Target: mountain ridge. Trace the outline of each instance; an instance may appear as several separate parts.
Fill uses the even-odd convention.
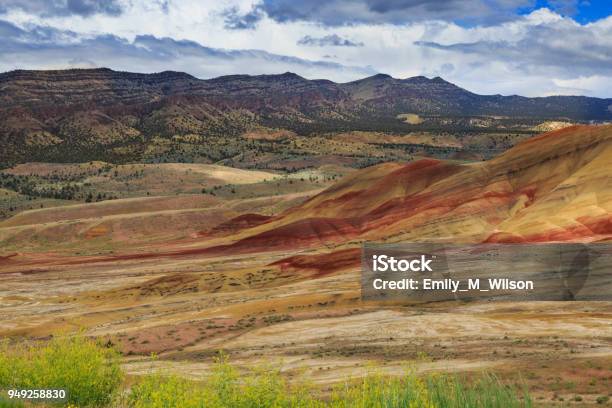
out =
[[[531,99],[537,99],[565,97],[576,98],[586,98],[612,101],[612,98],[601,98],[582,95],[553,95],[528,97],[516,94],[507,95],[497,94],[477,94],[446,80],[440,76],[429,77],[422,75],[403,78],[397,78],[385,73],[378,73],[367,77],[345,82],[337,82],[324,78],[318,78],[308,79],[291,71],[275,74],[231,74],[208,78],[199,78],[182,71],[168,70],[147,73],[116,70],[105,67],[97,68],[77,68],[46,70],[36,70],[18,69],[0,72],[0,83],[9,80],[16,79],[31,78],[37,75],[49,77],[56,74],[59,78],[74,74],[106,74],[116,77],[122,76],[128,79],[137,79],[154,78],[166,79],[181,78],[201,82],[217,82],[225,80],[254,79],[280,80],[285,79],[297,79],[305,82],[328,83],[340,86],[371,80],[389,80],[406,83],[436,83],[450,85],[479,96],[504,97],[521,97]]]
[[[235,138],[248,131],[261,128],[286,129],[304,135],[338,131],[366,130],[401,133],[428,130],[451,132],[458,130],[481,131],[493,121],[493,127],[523,131],[545,120],[560,120],[580,122],[612,121],[612,100],[579,96],[558,96],[531,98],[518,96],[478,95],[437,77],[430,79],[422,76],[400,79],[381,74],[346,83],[337,83],[323,79],[309,80],[291,72],[275,75],[232,75],[203,80],[182,72],[168,71],[151,74],[123,72],[100,68],[44,71],[17,70],[0,74],[0,141],[5,148],[0,153],[0,165],[9,165],[27,160],[50,161],[101,160],[123,162],[142,160],[154,141],[165,140],[191,135],[206,139]],[[401,121],[402,115],[417,115],[417,121]]]

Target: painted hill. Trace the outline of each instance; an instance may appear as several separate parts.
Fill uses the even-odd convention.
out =
[[[331,247],[368,240],[379,240],[389,242],[421,240],[446,240],[455,242],[590,241],[612,239],[612,185],[609,172],[612,161],[612,125],[600,126],[575,126],[543,134],[520,144],[495,159],[482,163],[463,164],[427,159],[406,164],[386,163],[353,173],[303,204],[293,208],[255,227],[235,231],[234,243],[214,249],[222,252],[262,251],[326,246]]]
[[[303,250],[342,252],[339,256],[341,264],[357,259],[356,248],[365,240],[388,242],[415,241],[486,242],[604,241],[612,239],[612,187],[608,166],[612,159],[612,125],[588,126],[580,125],[546,133],[523,142],[492,160],[467,164],[431,159],[402,163],[386,163],[355,171],[310,198],[277,197],[286,202],[279,211],[260,212],[262,206],[279,206],[276,201],[258,199],[221,202],[211,197],[195,196],[119,200],[25,212],[4,222],[1,237],[6,242],[44,241],[54,237],[70,237],[75,242],[84,239],[111,237],[118,242],[129,239],[136,247],[146,231],[146,242],[167,243],[156,250],[142,248],[137,257],[232,255],[247,253],[279,253],[295,254]],[[312,258],[292,257],[299,264],[311,264]],[[188,239],[182,243],[170,243],[179,236]]]
[[[417,129],[479,129],[490,127],[530,129],[545,120],[579,121],[612,120],[612,99],[561,96],[541,98],[493,95],[487,96],[477,95],[437,77],[432,79],[421,77],[398,79],[383,74],[348,83],[340,84],[325,80],[308,80],[292,73],[259,76],[237,75],[201,80],[180,72],[145,74],[118,72],[106,69],[55,71],[14,71],[0,74],[0,167],[27,161],[65,162],[99,160],[118,162],[183,158],[189,162],[194,157],[214,162],[232,157],[248,148],[240,135],[258,128],[287,129],[302,135],[330,131],[368,130],[407,132]],[[418,118],[410,121],[400,119],[405,117]],[[175,153],[182,148],[180,157]]]

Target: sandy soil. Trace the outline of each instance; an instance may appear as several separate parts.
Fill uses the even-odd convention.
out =
[[[398,375],[408,371],[493,372],[513,382],[521,372],[537,395],[546,401],[581,394],[587,403],[608,390],[612,373],[612,304],[604,302],[555,302],[464,304],[455,303],[403,306],[386,306],[361,302],[358,270],[350,268],[317,279],[307,271],[288,274],[269,264],[285,257],[287,253],[219,257],[192,255],[131,259],[68,256],[51,253],[22,254],[2,260],[0,278],[0,334],[11,337],[42,337],[52,333],[83,328],[90,335],[112,340],[125,353],[125,368],[132,376],[157,370],[199,378],[206,376],[217,352],[222,349],[241,368],[270,364],[281,369],[289,378],[306,377],[323,386],[374,371]],[[564,371],[573,379],[571,385],[558,382],[559,372]],[[153,352],[159,355],[154,362],[147,356]]]

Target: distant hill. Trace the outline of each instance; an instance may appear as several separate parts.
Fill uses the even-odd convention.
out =
[[[228,144],[228,150],[217,149],[210,162],[230,157],[242,148],[227,141],[248,131],[260,128],[287,129],[303,135],[319,132],[365,130],[407,132],[417,129],[447,131],[494,128],[513,129],[530,129],[545,120],[581,122],[612,120],[612,100],[575,96],[557,96],[542,98],[493,95],[487,96],[477,95],[437,77],[432,79],[421,77],[397,79],[381,74],[352,82],[340,84],[325,80],[308,80],[292,73],[253,76],[237,75],[201,80],[185,73],[168,71],[154,74],[118,72],[103,68],[95,69],[48,71],[11,71],[0,75],[0,165],[31,161],[74,161],[103,160],[121,162],[155,158],[189,145],[196,155],[206,155],[206,140],[214,140],[216,145]]]

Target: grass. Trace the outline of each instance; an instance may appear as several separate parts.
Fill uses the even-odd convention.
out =
[[[422,408],[457,408],[461,407],[496,408],[530,407],[532,403],[528,393],[503,384],[494,376],[484,375],[471,382],[460,376],[437,374],[421,376],[408,372],[401,376],[386,376],[374,373],[358,381],[349,381],[324,392],[304,383],[288,382],[278,369],[263,367],[242,373],[223,356],[218,358],[209,376],[202,382],[192,381],[176,376],[164,376],[156,372],[140,377],[128,388],[124,380],[118,353],[111,348],[85,337],[55,338],[48,342],[10,347],[6,342],[0,348],[0,389],[67,389],[68,399],[56,405],[75,407],[187,408],[257,408],[261,407],[288,408],[391,408],[395,407]],[[0,408],[19,406],[8,403],[0,398]]]
[[[333,389],[330,395],[323,397],[307,385],[289,385],[277,370],[260,370],[241,376],[227,361],[219,360],[209,379],[202,383],[189,381],[175,376],[163,377],[158,374],[143,377],[140,382],[133,386],[126,405],[137,408],[193,408],[200,407],[223,408],[285,407],[324,408],[435,408],[497,408],[530,407],[532,403],[528,393],[503,385],[496,377],[487,375],[472,383],[453,375],[432,375],[421,377],[409,373],[398,377],[392,377],[372,374],[357,382],[348,382]]]
[[[109,406],[122,385],[124,376],[120,366],[120,355],[114,350],[85,337],[78,336],[55,338],[45,343],[33,343],[25,345],[11,346],[5,343],[0,346],[0,389],[65,389],[67,394],[66,403],[85,407],[98,407]]]
[[[278,371],[262,368],[257,369],[246,375],[241,375],[235,367],[228,363],[227,358],[221,357],[217,361],[211,374],[205,382],[194,382],[174,376],[166,377],[156,374],[144,376],[138,383],[133,386],[127,398],[127,406],[137,408],[170,408],[177,407],[192,408],[199,407],[216,408],[297,407],[321,407],[325,406],[312,395],[310,387],[289,385]]]

